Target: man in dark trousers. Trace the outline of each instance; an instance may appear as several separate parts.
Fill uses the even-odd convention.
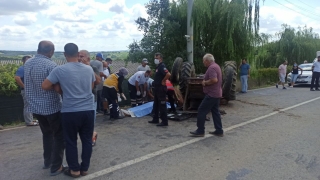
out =
[[[63,97],[61,113],[64,138],[66,142],[66,159],[69,166],[68,170],[64,172],[67,175],[73,177],[80,177],[80,175],[86,175],[89,168],[92,151],[92,138],[94,127],[94,97],[92,90],[96,81],[94,71],[91,67],[79,62],[79,58],[78,45],[71,43],[67,43],[64,48],[64,54],[67,60],[66,64],[59,66],[52,70],[52,71],[47,78],[42,84],[42,88],[46,90],[50,90],[54,84],[60,84],[61,89],[58,91],[63,93]],[[77,145],[78,133],[81,140],[82,147],[81,164],[78,161],[78,150]]]
[[[168,126],[167,112],[166,99],[166,95],[167,89],[166,84],[166,80],[170,78],[171,74],[170,73],[166,68],[165,64],[163,62],[163,57],[161,53],[156,53],[154,62],[157,66],[155,76],[154,83],[153,81],[154,87],[154,102],[153,106],[154,116],[152,120],[147,122],[154,124],[157,124],[157,126]],[[160,117],[162,121],[163,122],[159,123],[159,110],[160,112]]]
[[[54,53],[54,44],[49,41],[41,41],[38,46],[37,54],[32,58],[27,61],[24,66],[24,87],[26,99],[27,103],[28,103],[27,112],[33,113],[39,122],[40,128],[42,132],[43,144],[43,150],[44,164],[43,169],[47,169],[51,168],[51,176],[58,175],[64,171],[64,167],[62,166],[64,151],[64,142],[60,111],[61,109],[61,96],[56,92],[53,89],[46,91],[41,88],[42,83],[53,69],[58,65],[50,59]]]
[[[206,54],[203,58],[203,63],[207,70],[205,74],[204,79],[202,82],[203,90],[205,96],[200,105],[198,109],[197,120],[197,125],[198,129],[196,131],[190,132],[193,137],[204,137],[206,115],[211,111],[215,129],[215,131],[208,133],[217,136],[223,136],[223,132],[221,118],[219,110],[220,99],[222,96],[222,91],[221,87],[222,79],[222,74],[219,65],[215,63],[215,60],[212,54]]]

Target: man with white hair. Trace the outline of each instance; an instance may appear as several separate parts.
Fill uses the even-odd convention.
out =
[[[211,110],[214,126],[216,130],[212,132],[209,132],[209,134],[222,137],[223,136],[223,132],[221,118],[219,110],[220,99],[222,96],[222,91],[221,87],[222,81],[222,75],[221,70],[219,65],[215,63],[215,60],[212,54],[206,54],[203,58],[203,63],[207,70],[204,76],[204,80],[202,81],[203,91],[205,96],[200,105],[198,109],[197,120],[197,125],[198,129],[196,131],[190,132],[193,137],[203,137],[205,133],[205,124],[206,116]]]

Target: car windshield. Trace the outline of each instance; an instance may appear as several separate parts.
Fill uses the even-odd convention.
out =
[[[311,71],[312,69],[313,64],[300,64],[299,67],[305,71]]]

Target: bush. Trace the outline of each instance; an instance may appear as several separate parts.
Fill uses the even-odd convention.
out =
[[[259,69],[251,70],[250,71],[251,78],[258,80],[259,85],[263,85],[275,83],[279,81],[278,68],[263,68]],[[287,70],[287,75],[290,72],[292,67],[288,67]]]
[[[0,95],[2,95],[11,96],[16,94],[19,92],[19,88],[14,78],[16,72],[20,65],[16,64],[8,64],[4,65],[0,65]]]

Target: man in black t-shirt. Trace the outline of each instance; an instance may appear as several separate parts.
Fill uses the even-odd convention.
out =
[[[167,112],[166,99],[166,95],[167,89],[166,84],[166,80],[170,78],[171,74],[170,73],[166,68],[165,64],[163,62],[163,57],[161,53],[156,53],[154,63],[157,65],[156,70],[154,81],[153,83],[154,87],[154,102],[153,106],[154,116],[151,122],[150,120],[149,123],[156,124],[158,125],[156,126],[168,126]],[[163,122],[159,123],[159,110],[160,112],[160,117],[162,121]]]

